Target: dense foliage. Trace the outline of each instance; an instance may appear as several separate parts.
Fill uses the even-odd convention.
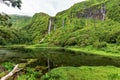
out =
[[[11,20],[10,17],[6,15],[7,16],[0,15],[0,45],[18,44],[39,43],[45,43],[43,44],[33,46],[38,48],[42,47],[42,48],[50,45],[64,47],[71,47],[71,46],[75,48],[82,49],[86,50],[88,47],[90,51],[94,50],[94,49],[98,51],[101,50],[108,52],[112,52],[113,55],[115,55],[113,53],[120,53],[120,13],[119,15],[120,8],[120,4],[119,0],[90,0],[79,3],[78,3],[73,6],[69,9],[59,13],[54,17],[50,17],[49,15],[42,13],[37,13],[31,18],[24,16],[11,16]],[[119,73],[119,69],[114,67],[82,67],[78,68],[72,67],[64,67],[60,68],[54,69],[46,74],[46,75],[42,76],[41,80],[79,80],[80,78],[86,80],[90,79],[93,80],[119,80],[120,78]],[[69,53],[67,56],[65,52],[63,55],[59,55],[60,54],[53,55],[54,61],[54,63],[61,63],[63,67],[64,65],[64,61],[68,62],[70,66],[71,65],[78,63],[82,64],[81,62],[76,62],[79,61],[83,61],[84,64],[85,59],[87,59],[87,65],[89,61],[89,58],[87,54],[76,55],[74,56],[75,52],[72,52],[72,56],[71,58]],[[34,69],[36,68],[28,68],[28,67],[23,70],[23,72],[18,76],[18,80],[35,80],[41,77],[41,72],[40,70],[38,71]],[[98,18],[99,16],[95,17],[95,15],[103,6],[104,4],[105,6],[105,20]],[[12,63],[3,63],[3,67],[6,68],[6,71],[11,71],[13,67]],[[113,60],[113,58],[107,58],[106,56],[101,58],[107,60],[111,63],[113,61],[112,60],[115,62],[111,64],[117,63],[120,61],[115,57],[114,56],[115,60]],[[26,53],[30,50],[28,49],[24,49],[23,47],[19,47],[19,51],[24,51]],[[47,56],[47,61],[51,63],[52,58],[49,59],[50,55],[47,55]],[[39,54],[39,58],[43,57],[42,60],[46,59],[44,56],[40,55]],[[93,13],[93,17],[89,17],[89,13]],[[74,57],[77,57],[82,56],[82,58],[78,59]],[[36,64],[41,63],[38,59]],[[85,58],[81,55],[86,55],[87,57]],[[50,29],[50,34],[48,34],[49,29],[48,31],[49,27]],[[51,28],[49,25],[51,19]],[[17,50],[16,46],[13,50]],[[47,49],[49,52],[54,52]],[[95,57],[97,56],[92,57],[93,59],[98,57]],[[39,49],[42,53],[43,48],[42,50]],[[58,59],[56,55],[58,55],[59,58]],[[92,61],[90,62],[95,62],[96,60]],[[72,60],[73,61],[70,61],[70,57]],[[33,54],[33,55],[38,57],[38,56]],[[0,75],[2,74],[3,77],[3,73],[2,72]],[[45,63],[46,60],[45,60],[43,64]],[[12,22],[12,24],[10,23],[8,22]],[[48,51],[44,52],[48,53]],[[80,59],[84,58],[84,60]],[[29,62],[32,60],[28,60]],[[28,46],[31,47],[32,49],[32,46]],[[105,60],[104,63],[102,64],[105,64]],[[101,54],[100,51],[99,54]],[[12,26],[10,27],[7,26]],[[29,56],[31,59],[30,55]],[[64,55],[65,57],[62,56]],[[95,73],[93,74],[90,73]]]
[[[13,24],[9,21],[10,19],[10,18],[7,14],[3,13],[1,13],[0,16],[0,26],[6,26],[11,27],[12,25]]]
[[[17,29],[20,28],[21,28],[27,25],[30,21],[31,17],[27,16],[14,15],[9,15],[11,19],[9,19],[9,23],[10,21],[12,25],[12,27],[16,27]]]
[[[10,6],[15,8],[16,7],[20,9],[21,9],[21,4],[22,4],[21,0],[0,0],[1,5],[2,4],[6,4],[4,5]],[[6,25],[10,27],[12,25],[9,21],[10,17],[6,14],[2,12],[1,14],[0,12],[0,25],[6,26]]]
[[[17,29],[5,27],[0,27],[0,45],[4,45],[13,44],[21,44],[30,42],[30,38],[29,34],[26,34],[26,31],[17,30]]]
[[[1,20],[0,21],[0,45],[16,44],[21,44],[30,43],[31,42],[31,38],[29,34],[28,34],[26,30],[21,30],[21,28],[29,23],[30,19],[30,17],[25,16],[11,15],[9,16],[5,14],[4,14],[0,16]]]
[[[51,18],[50,16],[46,14],[42,13],[36,13],[31,19],[28,17],[15,16],[11,16],[12,19],[8,21],[11,21],[13,25],[14,26],[21,27],[23,28],[18,31],[14,30],[12,31],[11,29],[9,32],[11,32],[10,40],[9,39],[8,37],[6,40],[6,37],[2,35],[5,31],[3,30],[8,30],[10,29],[5,28],[1,29],[2,33],[1,40],[1,44],[4,43],[10,42],[11,43],[23,43],[27,41],[31,41],[31,39],[33,43],[40,43],[42,39],[44,41],[42,42],[48,43],[59,46],[87,46],[92,45],[97,48],[99,48],[106,47],[108,43],[109,44],[113,43],[114,44],[120,44],[119,37],[119,32],[120,34],[119,27],[120,23],[119,22],[119,0],[112,1],[104,0],[95,0],[93,1],[86,1],[79,3],[76,4],[69,9],[59,13],[56,16]],[[86,14],[86,10],[93,9],[94,11],[94,12],[100,8],[102,4],[104,4],[106,8],[106,17],[104,21],[92,18],[88,18],[84,16],[89,14]],[[48,30],[49,22],[50,18],[52,19],[51,32],[52,33],[48,34]],[[17,35],[17,37],[13,37],[13,33],[14,31],[14,35]],[[24,40],[23,38],[20,38],[24,36]],[[6,34],[7,34],[8,31],[6,31]],[[81,15],[83,16],[78,16]],[[25,22],[27,23],[24,23]],[[23,26],[25,27],[22,27]],[[20,36],[21,35],[23,36]],[[20,39],[22,40],[19,40]]]
[[[44,37],[47,33],[48,24],[49,16],[47,14],[41,13],[36,13],[32,18],[30,21],[30,23],[23,28],[23,30],[27,30],[27,31],[31,36],[34,43],[39,43],[39,42],[43,37],[44,39]]]
[[[119,19],[119,0],[112,1],[104,0],[93,0],[91,1],[86,1],[79,3],[78,3],[69,9],[59,13],[54,17],[52,17],[51,34],[48,34],[48,30],[49,22],[50,17],[47,15],[43,13],[38,13],[34,15],[30,22],[27,26],[22,29],[24,30],[28,30],[28,33],[31,34],[33,42],[35,43],[39,43],[45,36],[45,38],[44,42],[52,44],[59,46],[85,46],[94,45],[92,46],[99,48],[108,46],[107,45],[107,43],[112,43],[119,44],[119,24],[120,26]],[[99,9],[103,3],[104,5],[105,3],[106,11],[106,16],[105,21],[97,20],[99,19],[94,19],[86,18],[85,15],[89,15],[83,10],[87,10],[92,9],[95,11]],[[81,17],[78,15],[82,14],[83,16]]]

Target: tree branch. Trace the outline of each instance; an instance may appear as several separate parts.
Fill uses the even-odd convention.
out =
[[[6,80],[15,74],[15,73],[20,71],[21,69],[18,68],[18,64],[16,65],[15,66],[11,72],[10,72],[5,76],[0,79],[1,80]]]

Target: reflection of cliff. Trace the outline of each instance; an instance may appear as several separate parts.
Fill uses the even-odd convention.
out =
[[[100,4],[102,5],[96,5],[85,9],[81,11],[76,14],[78,18],[91,18],[95,19],[104,20],[105,18],[106,13],[106,9],[104,4]]]

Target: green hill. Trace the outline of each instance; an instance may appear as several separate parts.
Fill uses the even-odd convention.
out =
[[[59,28],[54,31],[50,32],[52,33],[47,35],[46,34],[44,42],[49,42],[49,43],[54,45],[61,46],[65,47],[65,46],[87,47],[91,47],[90,50],[95,49],[104,51],[108,53],[119,53],[120,47],[119,49],[120,41],[120,21],[119,23],[120,18],[119,11],[120,11],[119,0],[114,0],[116,1],[106,1],[101,3],[93,4],[90,6],[84,9],[85,8],[81,9],[76,6],[78,6],[82,4],[83,3],[79,3],[74,6],[68,10],[65,11],[58,14],[55,18],[56,18],[55,22],[58,22],[54,24],[60,25]],[[95,17],[89,17],[90,13],[97,15],[94,13],[100,9],[103,4],[104,3],[106,10],[105,19],[103,20],[100,19],[98,15],[95,19]],[[62,27],[62,22],[64,19],[64,27]],[[75,6],[76,8],[77,7],[76,10],[75,11]],[[76,11],[79,10],[81,11]],[[81,16],[78,16],[79,15]]]
[[[87,0],[89,1],[84,1],[76,4],[71,7],[70,9],[63,11],[59,13],[54,17],[50,17],[50,16],[44,13],[36,13],[32,18],[24,16],[10,16],[12,17],[11,21],[13,24],[13,26],[20,27],[22,27],[23,28],[19,30],[23,32],[19,32],[24,35],[29,35],[30,39],[29,41],[33,40],[32,41],[32,43],[39,43],[44,42],[42,43],[47,43],[59,46],[77,46],[81,47],[90,46],[92,45],[93,47],[98,48],[106,47],[108,43],[109,44],[112,44],[119,45],[120,41],[119,42],[120,38],[119,34],[120,32],[119,26],[120,24],[119,20],[120,18],[119,10],[120,12],[119,0],[110,1],[108,0]]]
[[[69,9],[59,13],[54,17],[51,17],[43,13],[38,13],[34,15],[30,23],[27,27],[23,28],[28,30],[29,33],[30,31],[33,39],[33,42],[38,43],[44,38],[44,42],[60,46],[87,46],[92,45],[96,47],[106,47],[107,43],[119,44],[119,37],[120,29],[119,25],[120,25],[119,21],[120,17],[119,12],[120,11],[119,0],[110,1],[108,0],[96,0],[92,1],[86,1],[79,3],[76,4]],[[50,33],[49,35],[48,28],[50,20],[51,20],[51,24]],[[103,17],[103,13],[105,16],[106,17]],[[102,10],[104,10],[104,11],[102,14]]]
[[[21,44],[30,42],[30,37],[28,33],[26,33],[26,30],[21,30],[21,28],[28,24],[30,20],[30,17],[25,16],[11,15],[10,14],[8,21],[7,19],[4,23],[4,25],[0,23],[1,24],[0,27],[0,45],[4,45],[15,44]],[[9,25],[13,24],[12,25],[12,26]]]
[[[19,28],[23,27],[29,23],[31,17],[27,16],[14,15],[10,15],[11,19],[9,20],[12,24],[12,27],[16,27]]]
[[[11,28],[0,26],[0,45],[4,45],[15,44],[22,44],[29,43],[31,39],[29,38],[31,38],[29,34],[26,34],[26,31],[24,31],[17,29],[19,30],[12,28]]]
[[[31,19],[29,24],[25,26],[22,30],[27,30],[28,33],[32,35],[31,36],[33,40],[34,43],[39,43],[39,42],[47,33],[48,25],[48,21],[50,17],[49,15],[42,13],[36,13]]]

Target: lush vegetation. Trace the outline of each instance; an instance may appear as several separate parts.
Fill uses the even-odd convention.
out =
[[[30,35],[25,33],[27,32],[25,31],[19,30],[12,28],[5,27],[1,26],[0,29],[0,45],[4,45],[17,44],[24,44],[22,43],[26,44],[24,43],[29,43],[31,39],[30,40]]]
[[[10,16],[3,14],[5,15],[1,15],[0,26],[0,45],[4,45],[17,44],[23,44],[30,43],[31,42],[31,38],[29,34],[28,34],[26,30],[21,30],[21,28],[28,24],[30,20],[30,17],[24,16],[10,15]]]
[[[84,80],[82,79],[87,80],[119,80],[120,78],[119,73],[120,75],[120,69],[116,67],[110,66],[105,66],[107,67],[101,66],[97,67],[95,66],[91,67],[87,66],[77,67],[72,67],[68,66],[70,67],[62,67],[56,68],[52,70],[40,78],[41,74],[42,74],[41,71],[36,70],[38,69],[27,67],[23,70],[21,70],[23,71],[18,73],[20,74],[17,74],[14,76],[9,79],[25,80]],[[14,66],[13,67],[14,63],[7,62],[1,65],[1,71],[4,70],[6,71],[4,72],[3,72],[0,73],[0,77],[5,76],[3,75],[7,74],[7,71],[11,71]],[[2,67],[4,67],[3,69]]]
[[[107,44],[112,44],[119,45],[119,32],[120,34],[119,27],[120,23],[119,22],[119,1],[117,0],[113,1],[103,0],[96,0],[92,1],[86,1],[79,3],[75,4],[74,6],[69,9],[59,13],[54,17],[52,17],[51,33],[49,35],[48,32],[48,28],[50,16],[46,14],[42,13],[37,13],[30,19],[29,17],[23,16],[11,16],[11,19],[7,22],[10,22],[11,21],[13,26],[17,26],[18,29],[20,27],[19,31],[16,31],[12,29],[15,32],[17,32],[16,35],[21,38],[20,34],[24,35],[23,38],[25,37],[24,42],[20,42],[23,43],[24,43],[27,41],[32,41],[28,43],[40,43],[41,41],[47,43],[59,46],[76,46],[83,47],[92,45],[93,47],[98,48],[102,48],[107,47]],[[100,8],[103,3],[105,4],[106,8],[106,16],[105,21],[101,21],[101,20],[87,18],[87,19],[84,17],[85,11],[83,11],[91,8],[94,10],[96,10]],[[80,18],[80,14],[84,15]],[[15,40],[13,36],[11,39]],[[3,38],[4,38],[4,36],[0,36]],[[27,36],[30,38],[26,38]],[[22,30],[21,28],[22,26]],[[27,35],[31,35],[29,36]],[[16,41],[18,41],[17,39]],[[6,42],[5,40],[4,42]],[[27,23],[24,23],[25,22]],[[15,43],[16,45],[16,42]]]
[[[24,69],[21,73],[20,71],[19,74],[17,74],[11,77],[10,80],[16,79],[19,80],[34,80],[39,79],[42,73],[40,72],[42,71],[38,71],[33,68],[27,67],[25,68]],[[16,63],[6,62],[1,65],[0,66],[1,68],[0,72],[0,78],[8,73],[9,70],[10,72],[13,68],[15,64]],[[5,71],[3,72],[1,72],[1,71]]]
[[[94,80],[119,80],[120,78],[119,74],[120,69],[119,68],[107,66],[108,67],[65,67],[57,68],[52,70],[43,76],[42,77],[41,68],[41,64],[46,64],[50,59],[50,63],[52,63],[53,68],[59,66],[73,66],[79,62],[79,66],[84,65],[82,64],[89,65],[87,64],[92,65],[97,63],[96,58],[100,60],[104,61],[104,63],[100,62],[100,64],[105,65],[111,64],[115,66],[119,66],[120,46],[120,13],[119,15],[120,9],[120,4],[119,0],[87,0],[89,1],[84,1],[76,4],[69,9],[61,12],[59,13],[54,17],[50,17],[49,15],[42,13],[36,13],[32,18],[25,16],[11,15],[9,16],[4,14],[0,14],[0,47],[4,46],[5,47],[20,52],[20,51],[25,55],[30,52],[32,53],[36,48],[37,50],[36,54],[37,53],[39,53],[39,55],[35,54],[34,56],[39,56],[40,61],[29,63],[30,67],[26,67],[17,75],[17,79],[20,80],[36,80],[41,78],[41,80]],[[6,62],[1,64],[0,67],[2,67],[1,71],[0,76],[1,77],[5,75],[10,71],[13,69],[14,62]],[[53,51],[48,49],[49,48],[54,49],[52,48],[56,49],[60,48],[61,47],[67,48],[66,50],[70,50],[73,54],[69,54],[68,56],[67,51],[62,55],[58,54],[50,55],[46,54],[46,55],[41,54],[38,52],[46,53],[50,52],[57,53]],[[99,16],[95,17],[96,13],[103,7],[104,4],[105,8],[105,18],[104,20],[99,18]],[[79,51],[87,53],[87,54],[82,54],[78,56],[79,55],[77,55]],[[93,55],[93,60],[92,61],[91,59],[91,55],[95,54],[98,56]],[[93,14],[93,17],[89,17],[89,13]],[[29,59],[28,62],[34,61],[33,59]],[[50,22],[51,19],[51,28],[50,26],[49,28]],[[50,27],[50,33],[49,35],[48,32]],[[38,69],[35,68],[37,63]],[[16,44],[19,44],[20,46],[16,46]],[[32,44],[28,46],[25,45],[28,44]],[[44,47],[48,47],[44,49],[42,49]],[[45,61],[43,62],[39,62],[43,60]],[[45,51],[46,49],[50,51]],[[74,63],[71,61],[73,59]],[[85,56],[83,55],[87,55],[87,57]],[[80,58],[79,60],[76,58]],[[84,60],[88,60],[87,62]],[[91,60],[91,64],[89,61]],[[89,54],[88,53],[91,53],[93,54]],[[31,58],[30,54],[29,57]],[[82,56],[81,58],[79,57]],[[74,58],[73,57],[74,54]]]
[[[39,43],[42,38],[44,38],[44,37],[47,33],[48,24],[49,20],[48,22],[49,18],[50,17],[46,14],[42,13],[36,13],[32,18],[30,21],[31,22],[22,29],[23,30],[27,30],[27,34],[28,32],[31,36],[34,44],[35,43]]]
[[[14,15],[9,15],[11,19],[9,19],[9,23],[10,21],[12,25],[11,27],[14,27],[18,29],[20,28],[20,29],[25,26],[30,22],[31,17],[27,16]]]
[[[118,46],[119,46],[120,27],[119,19],[120,19],[119,15],[119,11],[120,9],[118,9],[119,7],[119,2],[118,0],[114,1],[105,1],[106,11],[107,9],[106,17],[104,21],[99,20],[95,19],[91,19],[79,18],[75,14],[82,10],[79,6],[80,5],[82,6],[83,3],[77,4],[68,10],[60,13],[54,18],[56,19],[54,23],[57,25],[59,25],[59,28],[58,28],[54,31],[51,32],[51,34],[46,35],[44,42],[50,42],[48,43],[53,44],[59,46],[73,46],[82,47],[91,46],[100,50],[102,50],[108,52],[119,53],[119,49],[115,47]],[[98,5],[103,4],[103,2],[97,2],[95,5],[86,3],[88,9],[90,7],[94,8],[94,6],[97,7],[101,7]],[[62,27],[62,22],[65,18],[64,27]],[[109,45],[112,45],[111,51]],[[115,7],[116,5],[117,9],[115,9],[114,5]],[[114,50],[113,49],[113,48],[117,50],[116,51]],[[97,9],[96,7],[95,9]]]
[[[38,13],[34,15],[30,22],[27,26],[22,29],[25,30],[27,29],[29,34],[31,34],[33,44],[34,43],[40,43],[43,38],[45,40],[42,42],[48,43],[50,44],[64,47],[65,46],[76,46],[80,47],[91,46],[91,45],[96,48],[103,48],[107,47],[108,44],[112,44],[119,45],[119,32],[120,34],[119,27],[120,23],[119,22],[119,0],[112,1],[104,0],[96,0],[92,1],[86,1],[75,5],[69,9],[59,13],[54,17],[52,17],[51,33],[49,35],[48,33],[48,29],[49,21],[50,17],[46,14],[42,13]],[[105,4],[106,8],[106,16],[105,21],[103,21],[96,19],[85,18],[84,15],[85,14],[84,10],[91,8],[94,10],[96,10],[100,8],[103,3]],[[79,18],[80,13],[84,14],[83,15],[83,17]]]

